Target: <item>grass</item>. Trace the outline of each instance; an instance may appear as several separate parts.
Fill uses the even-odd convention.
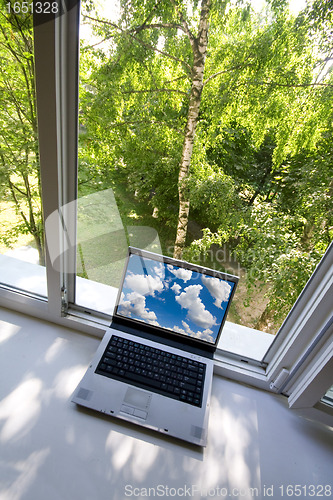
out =
[[[111,186],[115,197],[120,217],[121,217],[123,227],[127,232],[127,228],[135,226],[151,228],[157,232],[161,246],[162,253],[166,255],[170,255],[170,248],[173,244],[175,239],[175,231],[162,219],[157,219],[152,216],[153,208],[149,201],[138,199],[133,193],[129,192],[126,182],[119,174],[114,173],[114,181]],[[90,186],[86,184],[80,188],[79,193],[81,197],[87,195],[97,192],[96,186]],[[133,241],[127,241],[135,247],[135,236]]]
[[[16,212],[14,204],[8,201],[0,201],[0,236],[1,234],[0,243],[0,254],[3,254],[10,250],[21,247],[30,245],[35,248],[34,238],[29,234],[17,234],[17,236],[13,237],[6,238],[6,242],[3,241],[4,237],[18,225],[22,222],[21,218]]]

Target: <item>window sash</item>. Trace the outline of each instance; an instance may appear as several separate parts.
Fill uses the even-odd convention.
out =
[[[40,147],[40,158],[46,245],[46,262],[49,310],[51,315],[55,317],[65,314],[69,301],[74,302],[75,296],[75,244],[70,244],[75,241],[76,223],[77,171],[78,125],[78,89],[79,43],[78,31],[79,25],[80,4],[76,3],[70,10],[60,16],[43,23],[36,16],[34,31],[35,63],[38,124]],[[49,250],[52,243],[52,255],[57,255],[59,259],[56,267]]]
[[[263,360],[267,365],[267,375],[272,381],[277,378],[283,368],[289,370],[288,381],[284,380],[278,390],[287,392],[294,379],[295,367],[301,374],[301,366],[306,360],[303,355],[307,352],[309,356],[312,355],[320,336],[327,338],[333,338],[330,329],[324,329],[331,319],[332,313],[333,279],[333,242],[327,250],[312,276],[300,295],[281,328],[275,340]]]
[[[291,408],[298,408],[311,407],[315,406],[322,397],[327,391],[331,384],[327,381],[332,380],[333,368],[333,344],[331,340],[333,332],[333,322],[332,320],[330,327],[331,332],[329,337],[312,361],[307,363],[307,366],[297,378],[292,385],[288,392],[290,393],[288,400]]]
[[[330,387],[332,381],[333,367],[333,315],[328,328],[330,331],[327,339],[310,362],[307,360],[306,365],[292,385],[289,390],[288,403],[290,408],[298,412],[305,417],[317,420],[333,427],[333,407],[322,402],[321,399]]]

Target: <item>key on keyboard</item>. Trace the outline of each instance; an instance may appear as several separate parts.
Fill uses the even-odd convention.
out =
[[[113,335],[95,371],[96,373],[149,390],[195,406],[201,407],[205,373],[205,364],[149,346]]]

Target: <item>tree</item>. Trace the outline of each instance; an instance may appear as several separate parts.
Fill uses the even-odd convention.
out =
[[[204,73],[208,42],[209,19],[212,0],[203,0],[201,6],[201,10],[197,32],[197,36],[194,36],[183,14],[179,10],[179,16],[191,45],[193,61],[191,68],[191,88],[188,109],[181,160],[179,167],[178,189],[179,195],[179,211],[175,243],[174,257],[180,259],[182,256],[183,249],[185,245],[189,215],[190,203],[187,184],[190,168],[197,124],[198,123],[202,92],[204,84]]]
[[[304,145],[315,146],[323,131],[322,118],[328,115],[327,105],[320,97],[327,87],[327,82],[312,79],[319,58],[316,52],[318,41],[315,36],[309,37],[309,31],[318,33],[313,18],[317,19],[311,8],[296,19],[288,15],[286,2],[272,2],[264,19],[255,14],[247,4],[206,0],[200,3],[172,2],[127,2],[122,4],[122,15],[117,23],[90,17],[103,37],[113,41],[109,58],[105,57],[96,73],[97,91],[90,103],[96,110],[94,117],[102,128],[107,112],[113,119],[108,134],[119,145],[118,158],[124,153],[126,165],[135,164],[136,176],[150,192],[156,190],[158,178],[157,171],[174,187],[175,161],[177,157],[179,208],[178,212],[174,256],[180,258],[185,244],[191,199],[190,180],[195,174],[196,168],[193,153],[196,142],[208,149],[213,147],[219,128],[222,132],[235,121],[251,137],[253,153],[261,163],[262,174],[257,176],[257,187],[250,199],[252,204],[264,185],[268,188],[267,179],[272,180],[283,159],[299,150]],[[167,169],[159,163],[158,156],[166,157],[158,145],[161,138],[167,149],[176,151],[181,140],[172,132],[183,129],[183,140],[178,153],[170,155],[172,168]],[[273,134],[274,149],[264,168],[258,147],[267,139],[268,134]],[[147,170],[148,145],[153,136],[154,149],[155,157]],[[133,156],[133,151],[142,153],[143,167]],[[153,200],[158,204],[158,194]]]
[[[6,14],[4,9],[1,14],[0,35],[0,86],[2,94],[2,99],[0,111],[0,135],[1,139],[0,158],[0,187],[3,198],[13,202],[17,212],[22,222],[5,234],[0,237],[8,244],[12,243],[20,233],[28,233],[32,235],[38,250],[40,263],[44,264],[44,235],[42,219],[41,193],[37,131],[36,104],[33,49],[32,16],[26,15]]]

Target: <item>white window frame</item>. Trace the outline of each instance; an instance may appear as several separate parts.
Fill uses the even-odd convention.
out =
[[[333,406],[329,405],[321,400],[331,386],[333,381],[333,315],[325,327],[330,331],[327,338],[317,350],[312,359],[305,362],[302,371],[294,377],[288,389],[289,396],[288,401],[290,408],[297,411],[305,417],[320,420],[326,424],[333,427]]]
[[[76,242],[76,230],[75,211],[67,214],[62,207],[75,202],[77,195],[78,82],[79,24],[80,5],[78,4],[57,19],[35,26],[35,58],[41,170],[44,215],[45,219],[54,212],[60,213],[62,222],[53,238],[62,259],[59,269],[55,269],[50,258],[46,238],[46,268],[48,295],[45,299],[4,286],[0,288],[0,305],[101,337],[112,318],[94,311],[85,312],[75,304],[75,273],[67,271],[74,268],[75,256],[75,243],[67,253],[62,251],[67,241]],[[302,397],[309,395],[315,386],[316,396],[322,389],[321,383],[327,388],[332,382],[327,383],[327,369],[320,362],[325,358],[325,346],[332,345],[332,328],[324,329],[332,314],[333,278],[333,246],[331,245],[283,324],[277,337],[263,359],[256,362],[219,350],[215,358],[215,373],[258,387],[288,396],[291,408],[295,408]],[[305,378],[309,382],[302,388]]]

